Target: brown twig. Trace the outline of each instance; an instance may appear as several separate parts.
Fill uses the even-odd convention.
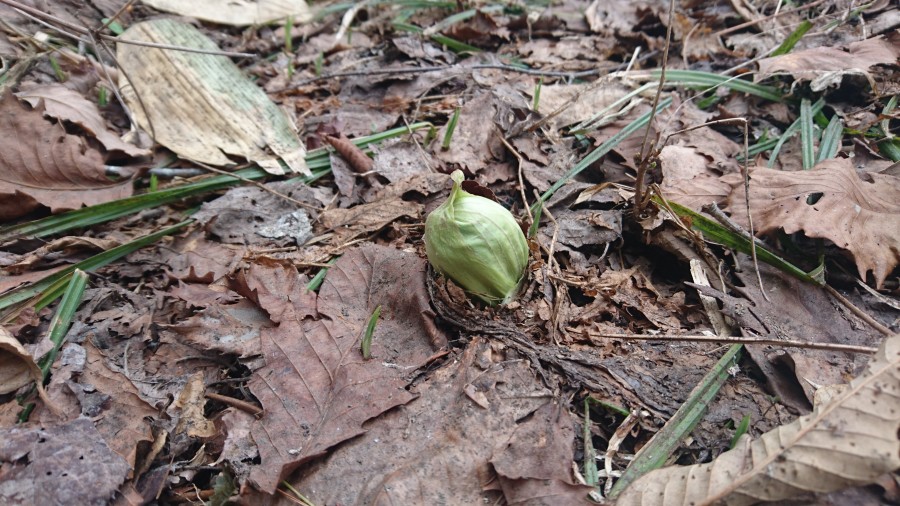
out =
[[[824,287],[825,290],[840,302],[853,313],[885,336],[893,336],[895,333],[880,323],[855,305],[849,300],[830,286],[826,284]]]
[[[655,96],[651,107],[650,114],[639,153],[640,161],[637,171],[635,182],[635,188],[634,203],[635,209],[634,214],[637,218],[641,216],[646,202],[645,191],[645,179],[650,157],[646,150],[647,144],[650,134],[665,81],[668,59],[671,43],[671,39],[674,21],[674,0],[670,0],[668,14],[668,23],[660,76]]]
[[[260,417],[264,413],[263,409],[256,405],[245,401],[230,397],[214,393],[206,393],[205,396],[210,399],[218,401],[246,412],[256,417]]]
[[[262,182],[251,180],[233,173],[222,170],[194,160],[193,163],[197,164],[205,169],[218,174],[232,177],[246,183],[256,186],[262,190],[285,200],[301,207],[318,212],[322,211],[321,209],[293,198],[287,195],[281,193],[266,186]]]
[[[813,343],[794,340],[784,340],[764,338],[744,337],[721,337],[701,335],[681,335],[661,334],[657,335],[635,334],[622,334],[602,333],[590,330],[581,330],[573,328],[567,328],[569,332],[577,333],[581,332],[586,333],[589,337],[610,338],[628,340],[650,340],[680,342],[706,342],[730,344],[756,344],[830,351],[873,354],[879,350],[873,347],[832,343]]]

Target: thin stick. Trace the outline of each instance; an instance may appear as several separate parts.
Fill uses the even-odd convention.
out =
[[[834,297],[852,312],[882,334],[886,336],[891,336],[895,333],[877,321],[859,308],[829,285],[825,284],[824,287],[826,291]]]
[[[871,354],[877,353],[878,349],[873,347],[832,343],[813,343],[794,340],[784,340],[765,338],[743,337],[721,337],[701,335],[680,335],[662,334],[656,335],[634,334],[622,334],[602,333],[589,330],[585,331],[573,328],[566,328],[570,332],[575,333],[584,332],[590,337],[609,338],[629,340],[651,340],[681,342],[706,342],[732,344],[757,344],[830,351]]]
[[[529,230],[533,226],[534,220],[526,196],[523,175],[523,158],[518,152],[505,138],[499,130],[499,127],[496,127],[498,131],[500,140],[516,158],[518,162],[518,178],[520,193],[528,218]]]
[[[670,49],[674,15],[674,0],[669,0],[668,21],[665,46],[663,54],[660,76],[655,96],[650,110],[650,114],[640,149],[640,163],[636,174],[634,202],[635,208],[635,216],[638,217],[642,214],[645,202],[645,184],[644,182],[650,155],[646,152],[646,148],[656,111],[665,81],[669,51]]]
[[[209,392],[204,395],[209,399],[218,401],[246,412],[256,417],[260,417],[264,412],[260,407],[248,402],[219,394]]]
[[[233,173],[222,170],[197,161],[192,162],[210,171],[223,175],[233,177],[246,183],[256,186],[262,190],[285,200],[301,207],[312,210],[320,213],[323,210],[316,207],[292,198],[289,196],[267,187],[262,182],[251,180]]]

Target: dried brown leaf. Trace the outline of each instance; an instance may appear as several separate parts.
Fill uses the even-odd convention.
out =
[[[5,328],[0,327],[0,395],[11,393],[31,383],[36,384],[42,397],[44,396],[42,372],[31,355]]]
[[[570,466],[574,452],[575,429],[576,423],[566,408],[554,402],[550,402],[541,407],[526,421],[517,426],[515,432],[505,446],[496,450],[491,462],[498,475],[500,485],[508,504],[548,505],[565,504],[589,504],[587,497],[593,488],[576,484],[573,479]]]
[[[790,74],[797,80],[813,80],[812,89],[818,91],[835,82],[840,82],[840,74],[852,72],[866,74],[870,68],[876,65],[897,65],[900,57],[900,48],[882,36],[879,36],[850,44],[847,51],[834,47],[822,46],[764,59],[760,61],[758,79],[762,79],[773,74],[785,72]]]
[[[900,262],[900,178],[888,175],[867,173],[865,181],[857,173],[848,159],[833,159],[822,162],[810,171],[787,172],[758,167],[751,171],[750,206],[757,232],[763,233],[782,228],[788,233],[802,231],[809,237],[828,239],[836,245],[852,254],[861,277],[865,279],[868,272],[872,272],[876,285],[880,287],[888,275]],[[727,205],[735,220],[745,221],[744,190],[739,182],[734,186]],[[821,196],[813,205],[806,202],[809,196]]]
[[[216,435],[217,431],[213,422],[206,418],[204,411],[206,402],[203,372],[197,372],[190,377],[178,397],[168,408],[168,413],[172,418],[178,421],[172,436],[183,434],[191,438],[210,438]]]
[[[20,99],[27,101],[32,107],[37,108],[43,103],[45,116],[72,122],[82,127],[104,145],[107,150],[118,150],[134,157],[145,156],[151,154],[149,150],[142,149],[132,144],[123,141],[115,134],[106,128],[105,122],[96,104],[84,98],[80,93],[58,84],[25,87],[15,95]]]
[[[365,422],[391,408],[409,402],[414,396],[406,390],[407,375],[427,362],[436,349],[446,345],[446,337],[435,327],[424,285],[425,262],[416,255],[378,246],[370,245],[346,253],[329,271],[320,291],[315,309],[322,317],[316,321],[305,316],[310,314],[309,302],[291,297],[288,301],[259,297],[263,309],[282,315],[279,327],[261,332],[262,351],[267,364],[253,375],[250,387],[265,410],[265,415],[253,425],[252,435],[259,448],[261,463],[251,471],[250,479],[262,492],[273,493],[281,479],[302,464],[323,454],[335,445],[365,432],[362,426]],[[377,306],[381,306],[381,314],[372,339],[372,360],[364,360],[360,351],[361,337],[370,317]],[[285,301],[299,305],[290,311],[284,309]]]
[[[61,125],[46,122],[39,110],[30,110],[10,94],[0,101],[0,220],[10,220],[24,215],[43,205],[48,207],[54,212],[80,208],[130,196],[132,192],[131,180],[112,181],[105,174],[104,160],[98,151],[85,145],[82,139],[67,134]]]
[[[183,157],[214,165],[224,166],[233,164],[231,157],[241,157],[257,163],[270,174],[283,175],[282,160],[292,172],[311,174],[305,162],[305,150],[285,113],[227,57],[191,52],[165,50],[121,43],[117,50],[118,62],[124,71],[121,76],[122,93],[132,110],[137,123],[154,136],[156,141]],[[192,26],[169,19],[156,19],[132,25],[121,37],[126,40],[158,43],[215,51],[219,50],[216,44]]]
[[[851,486],[871,483],[883,474],[900,468],[900,441],[896,435],[900,425],[900,334],[886,339],[864,374],[850,383],[849,388],[826,404],[817,406],[812,413],[766,433],[754,442],[746,435],[734,449],[721,455],[711,463],[679,467],[669,467],[651,472],[636,481],[618,498],[617,505],[624,506],[727,504],[731,506],[755,504],[759,502],[784,500],[806,492],[830,492]]]
[[[52,504],[80,504],[91,505],[108,504],[130,471],[128,464],[108,447],[89,418],[79,418],[65,424],[47,428],[17,427],[0,430],[0,465],[3,469],[2,484],[0,491],[0,502],[10,505],[19,504],[47,505]]]
[[[425,207],[421,204],[405,201],[398,197],[387,198],[387,199],[366,204],[357,205],[348,209],[330,209],[322,213],[321,221],[324,226],[334,231],[335,235],[334,244],[341,244],[355,237],[376,231],[402,217],[418,218]]]
[[[354,171],[359,174],[364,174],[369,172],[373,169],[374,161],[366,155],[364,151],[356,145],[342,133],[337,136],[326,135],[324,139],[329,144],[339,153]]]
[[[82,346],[71,342],[65,344],[53,370],[50,383],[47,388],[48,395],[54,403],[62,408],[62,416],[52,415],[45,411],[40,414],[41,425],[49,426],[83,417],[92,419],[96,430],[112,451],[123,457],[130,467],[134,469],[138,455],[138,446],[154,439],[151,428],[151,420],[158,418],[159,410],[142,400],[136,387],[120,368],[106,359],[90,339],[86,339]]]
[[[335,449],[328,457],[314,464],[291,482],[294,487],[303,491],[314,504],[379,505],[446,504],[450,505],[497,504],[500,492],[490,462],[492,456],[499,458],[509,440],[541,406],[551,404],[552,394],[535,375],[527,361],[512,359],[489,340],[476,336],[465,350],[414,387],[418,398],[402,408],[389,411],[366,425],[367,432]],[[547,468],[555,466],[562,475],[570,470],[571,452],[556,460],[564,451],[557,452],[554,446],[518,437],[513,444],[524,452],[530,450],[531,462],[544,459]],[[279,498],[276,504],[288,506],[288,499]],[[561,446],[571,448],[572,441],[560,441]],[[568,414],[562,413],[560,419],[569,420]],[[546,419],[538,416],[538,424]]]
[[[218,0],[193,0],[189,2],[184,2],[180,0],[146,0],[145,3],[159,10],[222,24],[238,26],[260,25],[282,20],[288,16],[292,16],[295,22],[304,22],[312,19],[313,14],[304,0],[245,0],[234,2],[222,2]]]

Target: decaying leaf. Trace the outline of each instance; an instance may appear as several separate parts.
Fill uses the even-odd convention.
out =
[[[231,156],[244,158],[257,163],[270,174],[283,175],[282,161],[294,172],[310,174],[305,162],[305,150],[285,113],[230,60],[223,56],[159,49],[122,43],[118,48],[118,63],[123,69],[121,80],[122,92],[138,124],[152,135],[159,143],[185,158],[219,166],[232,165]],[[216,51],[218,47],[193,26],[168,19],[156,19],[131,26],[121,37],[126,40],[149,42]]]
[[[191,438],[210,438],[216,435],[215,424],[204,416],[204,409],[206,404],[203,372],[197,372],[189,378],[179,396],[169,408],[169,415],[174,419],[178,420],[173,435],[184,434]]]
[[[342,445],[290,483],[304,492],[314,504],[387,504],[402,505],[421,504],[438,505],[503,504],[497,498],[503,492],[490,462],[493,458],[502,471],[520,476],[519,483],[543,491],[549,489],[544,479],[558,477],[564,482],[571,480],[572,452],[572,431],[565,435],[559,426],[571,420],[568,413],[552,409],[551,422],[545,431],[562,436],[546,442],[527,439],[547,421],[541,406],[554,408],[550,391],[542,384],[525,360],[509,360],[510,355],[492,347],[492,341],[476,336],[463,352],[414,387],[417,398],[403,408],[389,411],[366,425],[366,433]],[[526,451],[530,458],[524,463],[511,462],[508,455]],[[531,499],[538,505],[540,497],[524,491],[515,497]],[[274,504],[288,506],[291,502],[281,496]],[[533,472],[535,462],[543,462],[543,472]],[[579,504],[573,501],[554,504]],[[477,393],[477,400],[468,392]]]
[[[900,262],[900,178],[882,174],[866,173],[867,180],[861,179],[847,159],[831,159],[820,163],[811,171],[787,172],[758,167],[751,172],[750,206],[757,232],[763,233],[782,228],[788,233],[802,231],[809,237],[828,239],[853,255],[860,275],[864,280],[871,270],[876,284],[879,288],[888,275]],[[745,221],[743,188],[738,183],[729,198],[728,207],[736,221]],[[807,202],[809,197],[817,198],[812,205]]]
[[[30,383],[35,383],[42,398],[47,402],[43,385],[43,378],[41,370],[26,349],[4,328],[0,327],[0,395],[11,393]]]
[[[262,308],[282,315],[278,328],[262,330],[260,337],[266,365],[254,373],[249,387],[265,409],[265,415],[252,426],[252,435],[259,449],[261,463],[251,471],[250,480],[260,490],[272,495],[282,478],[302,464],[325,453],[331,447],[365,432],[363,423],[390,409],[409,402],[414,397],[406,388],[408,374],[425,364],[436,350],[446,345],[446,339],[434,324],[424,284],[425,262],[418,256],[389,248],[371,245],[345,253],[329,271],[317,298],[301,296],[305,290],[299,282],[294,293],[258,299]],[[375,307],[381,305],[382,315],[373,337],[371,360],[364,360],[359,349],[364,328]],[[285,296],[293,308],[285,310]],[[317,314],[323,317],[315,320],[309,317]]]
[[[773,74],[784,72],[789,73],[797,80],[811,80],[812,91],[820,91],[832,84],[839,83],[842,75],[846,73],[866,74],[874,65],[897,65],[900,54],[900,47],[883,36],[879,36],[850,44],[847,51],[832,47],[822,46],[764,59],[760,61],[758,79],[762,79]]]
[[[30,110],[11,95],[0,100],[0,220],[10,220],[24,215],[43,205],[48,207],[54,212],[80,208],[130,196],[132,192],[131,180],[112,181],[105,174],[104,159],[98,151],[88,146],[78,137],[67,134],[61,125],[46,121],[39,110]]]
[[[0,466],[3,470],[0,500],[3,504],[78,504],[93,505],[108,504],[130,471],[128,464],[108,447],[89,418],[82,417],[65,424],[47,428],[17,427],[0,429]]]
[[[187,2],[176,0],[145,0],[143,3],[163,11],[222,24],[241,26],[265,24],[283,19],[291,15],[295,22],[304,22],[312,19],[313,14],[304,0],[244,0],[223,2],[219,0],[194,0]]]
[[[334,244],[341,244],[363,234],[374,232],[402,217],[417,217],[421,215],[423,208],[422,204],[405,201],[398,197],[393,197],[366,204],[362,204],[346,209],[339,208],[326,210],[321,216],[321,220],[324,225],[335,232]]]
[[[711,463],[679,467],[675,466],[653,471],[634,482],[618,499],[617,505],[666,505],[711,504],[747,505],[765,501],[785,500],[805,492],[830,492],[851,486],[870,484],[880,475],[900,468],[900,440],[896,437],[900,423],[900,334],[886,339],[864,375],[852,381],[846,390],[826,404],[817,406],[812,413],[766,433],[754,442],[744,435],[736,448],[723,454]]]
[[[43,103],[45,116],[72,122],[80,126],[100,141],[107,150],[118,150],[135,157],[150,155],[149,151],[123,141],[115,134],[107,129],[104,121],[96,104],[88,100],[78,92],[64,86],[55,84],[24,87],[16,95],[19,99],[27,101],[32,107],[37,108]]]

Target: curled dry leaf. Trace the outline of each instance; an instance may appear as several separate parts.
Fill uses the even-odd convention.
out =
[[[10,94],[0,101],[0,220],[11,220],[24,215],[43,205],[57,212],[93,205],[130,196],[132,192],[131,180],[112,181],[105,174],[104,159],[98,151],[87,146],[80,138],[66,133],[62,126],[46,121],[39,110],[30,110]]]
[[[789,73],[797,80],[811,80],[812,91],[820,91],[832,84],[839,83],[842,75],[846,73],[866,74],[870,68],[876,65],[897,65],[900,54],[900,47],[882,35],[850,44],[847,51],[832,47],[822,46],[764,59],[759,62],[759,72],[756,78],[761,79],[777,73]]]
[[[121,151],[130,156],[136,157],[150,155],[149,151],[123,141],[115,134],[106,128],[105,122],[96,104],[88,100],[78,92],[58,84],[25,87],[15,95],[20,99],[24,100],[36,108],[43,102],[45,116],[72,122],[80,126],[100,141],[107,150],[114,150]]]
[[[305,162],[305,150],[285,113],[230,60],[223,56],[172,50],[166,50],[121,43],[117,52],[119,66],[124,70],[121,74],[122,93],[134,114],[135,121],[161,144],[184,158],[219,166],[234,164],[229,156],[242,157],[254,162],[271,174],[284,175],[281,160],[294,172],[310,174]],[[126,40],[148,42],[217,51],[217,45],[192,26],[169,19],[156,19],[131,26],[121,37]]]
[[[864,374],[850,383],[849,387],[826,404],[817,406],[812,413],[766,433],[753,442],[745,435],[737,447],[707,464],[666,468],[651,472],[636,481],[618,497],[617,505],[654,505],[713,504],[746,505],[787,499],[806,492],[829,492],[852,486],[869,484],[883,474],[900,468],[900,441],[896,435],[900,424],[900,334],[886,339]]]
[[[867,181],[860,178],[848,159],[831,159],[818,164],[813,170],[800,172],[785,172],[758,167],[751,172],[750,196],[749,202],[757,232],[763,233],[782,228],[788,233],[802,231],[809,237],[828,239],[853,255],[860,275],[864,280],[868,271],[872,272],[878,288],[900,261],[900,178],[882,174],[866,173]],[[743,187],[737,182],[729,198],[728,209],[736,220],[744,223],[746,216]],[[818,198],[813,204],[807,203],[809,197]]]
[[[36,383],[41,397],[45,399],[42,374],[40,369],[26,349],[5,329],[0,326],[0,395],[11,393],[32,382]]]

